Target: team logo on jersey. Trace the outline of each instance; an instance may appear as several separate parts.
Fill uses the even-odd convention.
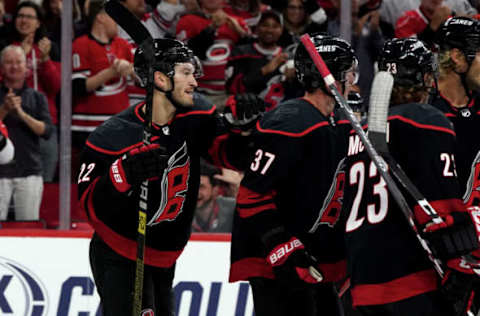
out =
[[[166,126],[162,128],[162,131],[164,135],[170,135],[170,131],[168,126]]]
[[[315,232],[319,225],[327,225],[330,227],[334,227],[339,218],[343,202],[343,195],[345,180],[345,172],[344,170],[345,166],[344,159],[342,159],[337,166],[333,181],[325,198],[321,209],[318,217],[315,223],[309,231],[311,233]]]
[[[45,316],[48,312],[48,300],[46,288],[37,276],[31,271],[17,262],[6,258],[0,257],[0,315],[33,316]],[[14,304],[21,301],[21,304]]]
[[[460,112],[461,116],[467,118],[471,116],[472,115],[470,109],[462,109]]]
[[[188,189],[188,182],[190,175],[190,157],[188,156],[187,145],[185,141],[181,147],[168,159],[168,165],[163,174],[161,184],[161,198],[160,205],[157,211],[147,224],[150,226],[155,225],[163,221],[174,221],[182,211]]]

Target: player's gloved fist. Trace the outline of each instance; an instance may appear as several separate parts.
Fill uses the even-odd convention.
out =
[[[251,93],[243,93],[231,96],[227,99],[224,111],[224,118],[226,123],[229,128],[244,131],[248,131],[253,128],[257,121],[264,112],[266,107],[265,103],[262,99]]]
[[[469,212],[453,212],[443,217],[443,223],[435,223],[431,222],[426,225],[424,229],[424,236],[429,242],[431,248],[435,256],[439,259],[443,260],[455,258],[468,254],[479,247],[479,241],[475,224]]]
[[[285,242],[278,244],[271,250],[267,257],[267,262],[271,265],[277,281],[285,283],[292,287],[300,287],[304,286],[304,283],[317,283],[323,281],[323,276],[316,268],[318,265],[315,259],[307,253],[303,244],[300,240],[295,237],[293,237]]]
[[[162,176],[163,170],[167,167],[168,157],[166,154],[165,149],[157,144],[149,144],[151,145],[142,146],[131,150],[125,155],[117,160],[111,165],[109,173],[111,182],[112,182],[116,190],[123,193],[128,191],[131,187],[139,184],[146,180],[150,180]]]

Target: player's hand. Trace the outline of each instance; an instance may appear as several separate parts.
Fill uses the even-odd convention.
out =
[[[472,217],[472,212],[475,212],[474,208],[469,208],[464,212],[453,211],[447,215],[442,217],[443,221],[442,223],[427,223],[424,229],[424,237],[427,239],[434,254],[437,258],[443,260],[455,258],[468,254],[479,248],[479,240],[476,226]]]
[[[292,237],[288,240],[277,244],[271,249],[266,258],[267,262],[271,265],[277,281],[280,283],[286,284],[290,287],[304,287],[308,283],[312,284],[321,282],[323,280],[323,276],[317,269],[318,265],[315,259],[307,253],[303,244],[300,240],[295,237]]]
[[[146,180],[150,180],[161,177],[165,168],[167,167],[168,159],[165,149],[156,144],[148,145],[133,149],[125,155],[117,160],[111,165],[109,173],[110,179],[116,190],[123,193],[129,191],[131,187],[139,184]]]
[[[231,96],[227,99],[224,111],[224,118],[227,125],[230,129],[243,131],[244,132],[251,130],[253,128],[257,121],[265,111],[266,105],[262,99],[251,93],[242,93]]]

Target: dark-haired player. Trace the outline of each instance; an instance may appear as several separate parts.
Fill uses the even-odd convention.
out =
[[[341,279],[344,269],[343,252],[341,232],[330,229],[339,212],[338,197],[328,194],[335,191],[336,182],[332,185],[337,167],[345,152],[346,137],[339,125],[349,123],[334,116],[335,100],[324,84],[321,76],[304,47],[300,45],[297,49],[294,61],[299,81],[304,85],[306,92],[304,97],[287,101],[266,114],[257,125],[254,137],[254,156],[241,184],[237,198],[237,206],[233,224],[230,281],[248,280],[252,288],[256,316],[277,315],[336,315],[340,312],[337,307],[337,298],[330,282]],[[348,43],[336,37],[317,35],[313,37],[313,43],[338,81],[339,86],[343,86],[356,61],[353,51]]]
[[[195,94],[196,77],[202,70],[191,50],[183,42],[167,39],[157,39],[155,43],[155,59],[153,64],[149,64],[142,48],[137,49],[134,64],[137,75],[146,84],[150,66],[154,69],[153,77],[152,128],[151,145],[142,145],[142,136],[146,118],[144,102],[131,107],[108,120],[94,131],[89,137],[83,154],[81,168],[78,180],[82,206],[85,210],[95,231],[90,246],[90,262],[105,316],[131,315],[136,253],[136,235],[140,194],[146,199],[147,224],[144,262],[143,315],[173,315],[173,297],[171,291],[176,260],[189,239],[199,185],[200,160],[201,156],[218,165],[241,167],[245,164],[242,159],[247,151],[248,137],[228,131],[245,129],[257,119],[264,107],[263,101],[256,98],[239,95],[231,99],[224,119],[217,114],[215,107]],[[145,179],[149,181],[145,190]]]

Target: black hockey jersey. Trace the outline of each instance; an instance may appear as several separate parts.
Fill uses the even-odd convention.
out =
[[[384,304],[401,300],[437,289],[437,276],[428,258],[387,187],[356,134],[349,136],[349,145],[345,165],[345,180],[344,201],[340,223],[345,232],[348,272],[351,278],[353,305],[371,305]],[[450,123],[442,113],[430,105],[422,104],[407,104],[391,107],[389,114],[389,129],[387,134],[390,152],[412,181],[436,210],[440,214],[462,210],[459,187],[454,166],[454,154],[455,134]],[[419,225],[424,225],[430,219],[409,199]]]
[[[310,253],[317,257],[321,263],[320,269],[328,280],[336,280],[342,277],[345,267],[342,231],[333,229],[333,222],[327,219],[337,219],[340,211],[338,196],[329,194],[336,191],[336,183],[332,183],[336,169],[346,150],[346,136],[342,127],[349,123],[334,116],[326,117],[316,108],[304,99],[294,99],[282,103],[272,111],[266,113],[257,126],[254,142],[252,161],[242,181],[238,194],[232,234],[230,282],[257,277],[274,278],[272,269],[265,259],[269,251],[262,243],[262,235],[276,227],[283,226],[286,232],[300,239]]]
[[[456,135],[455,160],[456,167],[460,184],[460,189],[466,194],[471,193],[471,188],[467,187],[469,176],[473,176],[474,170],[473,163],[477,154],[480,150],[480,140],[477,135],[480,124],[480,101],[478,93],[473,92],[472,98],[466,107],[460,108],[456,108],[444,97],[440,94],[430,102],[435,107],[442,111],[453,124]]]
[[[151,219],[153,214],[160,210],[165,210],[168,215],[166,220],[147,226],[146,235],[145,263],[152,266],[169,267],[173,265],[190,237],[193,216],[196,205],[199,182],[200,157],[206,157],[210,162],[230,168],[241,167],[246,164],[241,160],[245,154],[248,143],[248,137],[227,133],[222,121],[216,113],[215,107],[196,96],[194,100],[195,106],[187,112],[176,114],[172,121],[163,126],[153,125],[153,134],[151,141],[165,147],[170,155],[168,167],[158,180],[152,180],[148,182],[147,224]],[[119,254],[132,260],[136,259],[136,235],[138,220],[139,196],[139,188],[134,188],[130,194],[119,193],[114,188],[109,178],[109,169],[112,162],[130,150],[141,145],[144,122],[143,103],[124,111],[108,120],[89,136],[83,155],[80,173],[78,181],[81,204],[88,216],[90,222],[101,239]]]

